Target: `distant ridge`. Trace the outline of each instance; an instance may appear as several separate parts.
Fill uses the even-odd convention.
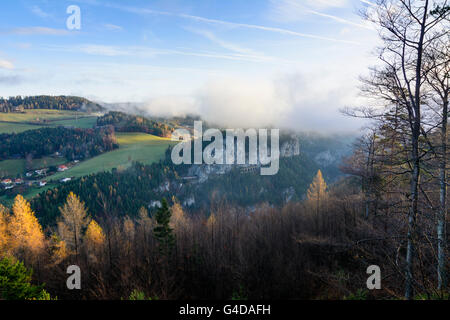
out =
[[[23,112],[24,110],[39,109],[68,110],[69,111],[98,112],[104,111],[104,108],[99,104],[91,101],[85,98],[74,96],[57,96],[42,95],[38,96],[26,96],[24,97],[20,96],[5,98],[0,98],[0,112]]]

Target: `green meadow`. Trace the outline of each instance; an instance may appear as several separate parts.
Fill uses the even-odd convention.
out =
[[[72,126],[78,128],[93,128],[96,123],[97,116],[91,116],[81,112],[58,110],[54,110],[39,109],[35,110],[27,110],[23,113],[0,113],[0,133],[20,133],[29,130],[38,129],[47,126]],[[46,123],[41,123],[44,119]]]
[[[42,109],[36,109],[32,110],[26,110],[22,113],[14,113],[16,112],[8,113],[0,113],[0,121],[17,122],[32,122],[44,120],[54,120],[59,119],[70,118],[78,116],[86,116],[86,113],[81,112],[60,110]]]
[[[0,178],[6,176],[11,177],[15,177],[19,175],[23,175],[27,168],[25,159],[14,159],[8,160],[0,161]],[[66,158],[45,157],[38,159],[32,159],[28,167],[28,170],[34,170],[43,168],[47,168],[51,166],[55,166],[63,164],[67,162]]]
[[[116,133],[119,148],[115,150],[81,162],[68,170],[43,178],[50,182],[46,187],[30,187],[23,196],[29,199],[50,188],[57,186],[60,179],[71,177],[79,177],[105,171],[109,171],[115,168],[119,170],[126,169],[135,161],[150,164],[163,159],[165,152],[169,146],[176,143],[169,139],[143,133]],[[0,113],[0,133],[18,133],[47,126],[71,126],[81,128],[91,128],[95,126],[97,117],[83,113],[70,111],[50,110],[28,110],[24,113]],[[46,157],[39,159],[34,159],[27,165],[26,159],[17,159],[0,161],[0,177],[14,177],[22,175],[28,170],[33,170],[63,164],[67,162],[65,158]],[[0,196],[0,203],[11,205],[12,199],[5,196]],[[46,120],[45,124],[39,124],[41,120]]]
[[[68,177],[79,177],[99,172],[109,171],[116,167],[119,170],[129,167],[133,161],[138,161],[146,164],[150,164],[158,161],[162,159],[168,146],[177,143],[166,138],[162,138],[148,134],[142,133],[116,133],[117,140],[119,144],[119,149],[95,157],[82,162],[70,169],[64,172],[59,173],[47,178],[50,180],[57,180]]]
[[[83,118],[79,118],[64,120],[60,120],[52,121],[51,124],[53,126],[72,126],[76,128],[80,128],[87,129],[92,128],[96,125],[97,119],[97,117],[81,117]]]
[[[0,134],[5,133],[20,133],[29,130],[40,129],[38,128],[44,127],[39,125],[34,125],[18,123],[0,122]]]

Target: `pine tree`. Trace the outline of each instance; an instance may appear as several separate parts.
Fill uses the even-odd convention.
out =
[[[14,236],[11,237],[11,245],[13,252],[19,255],[25,254],[26,257],[30,252],[33,257],[40,252],[44,247],[44,235],[41,227],[34,213],[31,209],[30,205],[21,195],[17,195],[14,202],[12,210],[13,214],[10,220],[9,227],[9,234]]]
[[[160,247],[160,251],[164,254],[168,254],[171,251],[175,244],[175,236],[173,232],[173,229],[169,226],[171,217],[171,212],[168,206],[166,199],[163,199],[161,208],[159,208],[155,215],[157,225],[155,227],[153,231],[155,237],[159,243]]]
[[[7,300],[40,300],[49,298],[48,293],[43,289],[43,285],[37,286],[31,284],[32,274],[32,269],[27,269],[22,262],[14,261],[10,258],[0,259],[0,300],[4,299]]]
[[[57,224],[58,228],[58,233],[61,239],[64,240],[70,250],[74,250],[76,255],[78,255],[81,245],[83,233],[89,223],[89,218],[84,203],[71,191],[64,206],[59,208],[61,216]]]

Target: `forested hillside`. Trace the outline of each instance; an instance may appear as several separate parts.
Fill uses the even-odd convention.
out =
[[[69,182],[54,189],[49,189],[32,200],[32,207],[38,212],[40,221],[45,225],[54,223],[56,218],[59,214],[59,207],[70,192],[76,192],[94,215],[107,213],[116,216],[128,215],[132,217],[137,216],[139,208],[144,207],[151,209],[163,197],[170,199],[174,196],[190,211],[206,210],[215,204],[223,202],[233,205],[250,208],[264,202],[279,207],[290,201],[297,201],[304,198],[309,185],[320,166],[305,155],[280,159],[280,169],[278,174],[273,176],[260,176],[258,172],[243,173],[241,167],[237,166],[225,174],[211,174],[205,182],[199,182],[197,178],[192,181],[184,179],[188,168],[181,166],[174,166],[170,159],[170,149],[164,161],[150,165],[143,165],[137,162],[130,168],[124,171],[114,170],[85,177]],[[326,174],[326,179],[337,178],[332,174]]]
[[[73,96],[48,96],[44,95],[42,96],[31,96],[23,97],[21,96],[5,98],[0,98],[0,112],[18,112],[29,109],[51,109],[62,110],[81,111],[96,112],[104,110],[99,104],[92,102],[85,98]]]
[[[104,152],[110,151],[118,147],[115,138],[113,129],[107,127],[100,129],[72,129],[61,127],[43,128],[34,130],[30,130],[17,134],[0,134],[0,160],[15,158],[19,157],[23,158],[30,156],[33,158],[40,158],[44,156],[51,155],[57,152],[69,160],[77,159],[81,160],[95,156]]]
[[[164,123],[151,120],[142,116],[131,115],[121,112],[112,111],[97,119],[97,125],[100,126],[110,125],[114,126],[115,130],[119,132],[140,132],[147,133],[163,137],[167,137],[173,132],[174,128],[169,125]]]

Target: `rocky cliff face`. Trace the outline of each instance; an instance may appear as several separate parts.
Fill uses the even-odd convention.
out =
[[[193,177],[195,176],[198,177],[198,182],[202,183],[206,181],[210,175],[222,175],[227,173],[232,170],[233,167],[240,167],[245,168],[254,165],[245,164],[241,165],[235,164],[230,165],[226,164],[220,165],[209,165],[203,164],[201,165],[192,165],[188,172],[188,176]],[[288,140],[281,143],[280,150],[280,158],[291,157],[296,156],[300,154],[300,143],[298,137],[293,136]],[[256,166],[260,167],[261,165],[258,159],[258,163]],[[246,158],[248,160],[248,153]]]
[[[300,142],[298,137],[293,136],[291,139],[282,143],[280,149],[280,157],[290,157],[295,156],[300,154]]]
[[[349,151],[349,139],[345,140],[340,137],[332,137],[316,135],[300,134],[280,137],[280,158],[289,158],[284,162],[291,161],[289,165],[292,169],[292,161],[296,162],[307,161],[311,164],[309,167],[314,167],[313,171],[320,168],[325,175],[328,175],[327,183],[331,183],[341,174],[339,170],[339,165],[342,159]],[[252,173],[259,173],[260,164],[254,165],[245,164],[243,165],[234,164],[230,165],[210,165],[202,164],[200,165],[190,165],[179,180],[162,183],[155,191],[162,193],[170,191],[176,194],[184,207],[188,208],[194,206],[201,205],[202,199],[196,195],[197,190],[202,190],[202,195],[212,190],[203,190],[202,188],[209,179],[215,176],[226,175],[235,168],[241,169],[242,174],[255,175]],[[282,202],[286,203],[302,197],[304,191],[298,191],[298,184],[294,189],[294,180],[291,186],[288,180],[277,192],[282,195]],[[309,178],[305,178],[305,172],[300,169],[307,165],[303,164],[299,168],[299,172],[291,170],[289,174],[296,182],[300,181],[307,187],[310,182]],[[262,184],[257,192],[261,195],[266,192]],[[190,191],[184,192],[186,183],[193,187],[187,189]],[[286,173],[283,178],[282,182],[286,182]],[[157,206],[154,202],[152,206]],[[248,153],[245,158],[248,159]],[[215,189],[214,192],[220,192]],[[226,197],[226,193],[222,196]]]

